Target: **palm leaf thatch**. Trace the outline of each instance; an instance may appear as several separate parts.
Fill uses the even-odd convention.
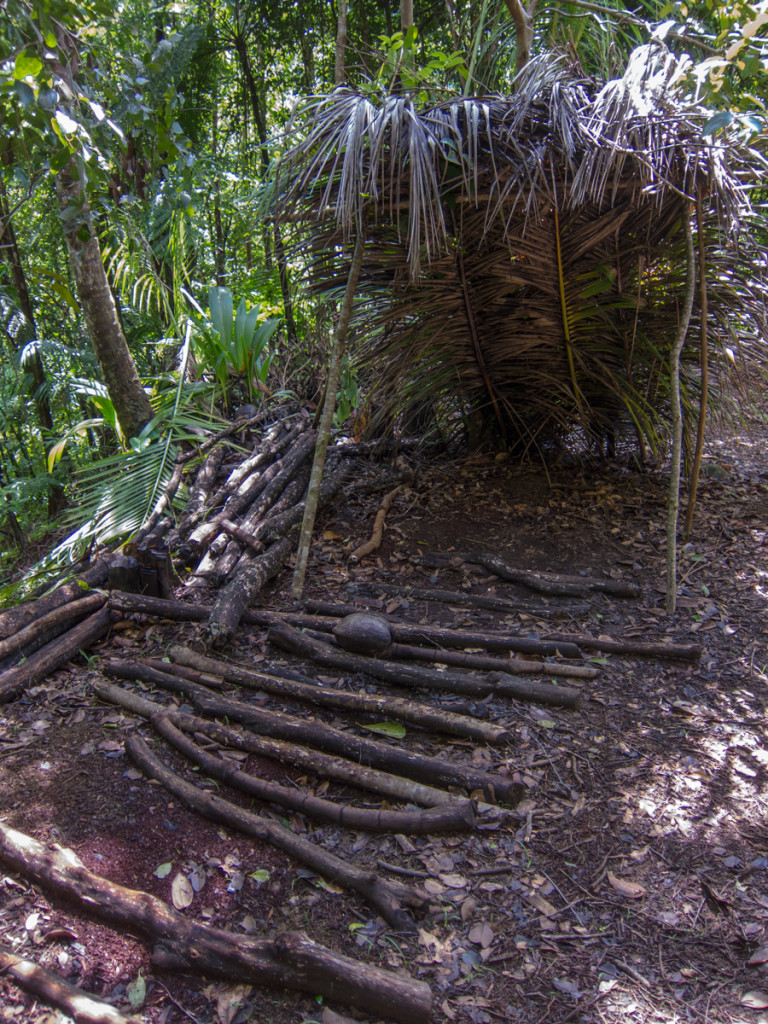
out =
[[[550,54],[532,61],[518,77],[513,97],[458,98],[418,111],[406,94],[377,100],[342,88],[307,104],[304,131],[284,162],[288,175],[278,215],[294,229],[314,289],[330,294],[344,287],[352,238],[364,231],[366,251],[358,288],[354,354],[368,392],[373,428],[417,414],[444,426],[478,418],[520,449],[575,432],[588,441],[620,421],[632,423],[642,444],[656,445],[667,430],[668,352],[677,327],[685,267],[683,226],[701,189],[708,259],[710,338],[715,358],[732,345],[733,305],[759,345],[759,330],[749,318],[760,309],[761,295],[739,269],[734,240],[749,211],[738,150],[701,134],[709,113],[685,100],[680,85],[685,68],[657,42],[634,51],[622,78],[598,85]],[[689,407],[696,401],[696,335],[687,344],[684,395]]]

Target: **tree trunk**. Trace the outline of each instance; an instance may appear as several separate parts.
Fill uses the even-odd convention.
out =
[[[73,175],[75,167],[71,163],[57,175],[57,194],[65,237],[80,302],[83,309],[90,338],[121,427],[126,438],[137,436],[153,416],[151,405],[143,388],[118,319],[115,302],[108,283],[90,211],[79,177]]]
[[[338,87],[344,83],[345,75],[345,54],[347,39],[347,0],[338,0],[338,14],[335,59],[335,85]]]
[[[9,265],[14,286],[17,292],[19,308],[25,317],[29,328],[27,341],[37,337],[38,333],[28,287],[9,207],[4,179],[0,173],[0,258],[5,257]],[[41,429],[44,453],[53,430],[53,419],[49,401],[47,377],[39,350],[35,349],[23,359],[22,368],[31,377],[29,390]],[[63,489],[58,484],[50,488],[48,500],[48,519],[52,519],[64,508],[65,498]],[[20,358],[23,348],[18,339],[8,334],[9,341]]]
[[[516,63],[516,73],[520,72],[530,59],[533,40],[533,9],[535,4],[531,3],[529,10],[526,10],[521,0],[505,0],[515,25],[517,50]]]

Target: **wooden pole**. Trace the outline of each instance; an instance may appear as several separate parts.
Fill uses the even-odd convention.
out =
[[[292,597],[299,601],[302,595],[311,541],[328,444],[336,403],[336,396],[339,382],[341,362],[364,252],[364,230],[361,224],[358,230],[343,301],[332,347],[322,416],[320,421],[297,555],[292,585]]]
[[[688,540],[696,507],[697,490],[703,451],[704,435],[706,424],[708,397],[708,312],[705,241],[703,232],[702,195],[703,188],[700,183],[697,197],[696,210],[699,259],[700,319],[700,352],[701,388],[696,447],[690,478],[688,506],[683,531],[683,539]]]
[[[691,317],[696,279],[696,267],[689,208],[686,204],[682,214],[685,237],[687,264],[687,278],[682,310],[676,338],[670,354],[670,372],[672,419],[672,457],[667,519],[666,586],[666,610],[668,615],[674,615],[676,607],[677,530],[678,520],[682,446],[682,416],[680,396],[680,359]]]

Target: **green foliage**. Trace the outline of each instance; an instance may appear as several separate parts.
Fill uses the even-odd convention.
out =
[[[244,381],[252,401],[258,394],[267,392],[266,383],[272,359],[267,347],[279,324],[279,318],[260,319],[260,305],[248,310],[244,297],[240,302],[235,313],[231,290],[213,285],[208,292],[210,324],[202,325],[193,342],[196,356],[204,368],[212,372],[224,398],[225,404],[229,405],[232,387],[237,380]]]

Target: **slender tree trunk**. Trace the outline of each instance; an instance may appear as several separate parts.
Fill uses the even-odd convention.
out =
[[[683,531],[683,538],[686,542],[690,533],[696,506],[698,484],[703,451],[707,414],[709,378],[708,363],[708,305],[706,263],[706,250],[703,226],[702,201],[703,187],[699,184],[696,208],[699,263],[700,325],[700,357],[701,383],[700,402],[696,444],[690,478],[688,505]]]
[[[291,591],[293,599],[299,600],[302,595],[320,489],[331,428],[336,405],[336,395],[339,382],[341,361],[365,248],[365,229],[361,224],[356,239],[343,301],[334,337],[325,392],[325,399],[316,442],[314,458],[307,495]]]
[[[214,244],[214,256],[216,283],[220,287],[224,287],[226,283],[226,275],[225,270],[226,262],[225,245],[221,213],[219,179],[216,167],[218,152],[218,87],[214,89],[211,136],[211,144],[214,169],[213,196]]]
[[[266,178],[269,166],[269,157],[268,136],[262,101],[252,70],[245,40],[238,35],[235,39],[235,46],[251,103],[254,122],[260,143],[262,177]],[[297,336],[290,285],[290,277],[279,228],[275,223],[274,236],[274,252],[278,267],[280,285],[283,301],[287,337],[292,346],[296,341]],[[265,230],[265,256],[268,267],[270,262],[268,254],[269,233]]]
[[[57,193],[67,247],[80,301],[93,347],[120,425],[126,438],[137,436],[153,416],[149,400],[143,389],[118,318],[115,302],[109,286],[89,207],[74,165],[70,163],[57,175]]]
[[[10,267],[12,279],[17,293],[20,308],[28,325],[28,341],[39,336],[24,269],[10,212],[4,179],[0,173],[0,258],[5,257]],[[40,352],[36,349],[24,358],[22,368],[30,377],[30,393],[41,429],[43,446],[43,457],[52,438],[53,418],[49,400],[48,382]],[[64,508],[66,501],[63,487],[53,482],[48,494],[48,517],[50,521]],[[19,339],[6,332],[9,343],[21,360],[23,344],[19,344]]]
[[[676,607],[677,532],[682,452],[682,416],[680,396],[680,359],[689,326],[693,304],[696,279],[696,267],[690,213],[686,204],[683,209],[683,226],[685,234],[687,269],[686,287],[677,335],[670,354],[670,371],[672,419],[672,456],[667,521],[666,580],[666,610],[669,616],[674,614]]]
[[[347,40],[347,0],[338,0],[338,15],[335,56],[335,84],[337,87],[343,84],[345,79],[345,55]]]
[[[515,25],[517,47],[516,64],[516,70],[518,74],[530,59],[533,40],[533,11],[536,4],[532,3],[527,11],[521,0],[505,0]]]
[[[0,174],[0,257],[5,257],[9,265],[14,286],[17,293],[20,309],[29,325],[31,338],[37,337],[37,328],[24,270],[8,205],[5,183]],[[47,380],[39,352],[36,351],[25,359],[24,369],[31,374],[33,385],[32,396],[39,422],[43,430],[50,432],[54,426],[46,389]],[[11,339],[18,351],[18,344]]]

